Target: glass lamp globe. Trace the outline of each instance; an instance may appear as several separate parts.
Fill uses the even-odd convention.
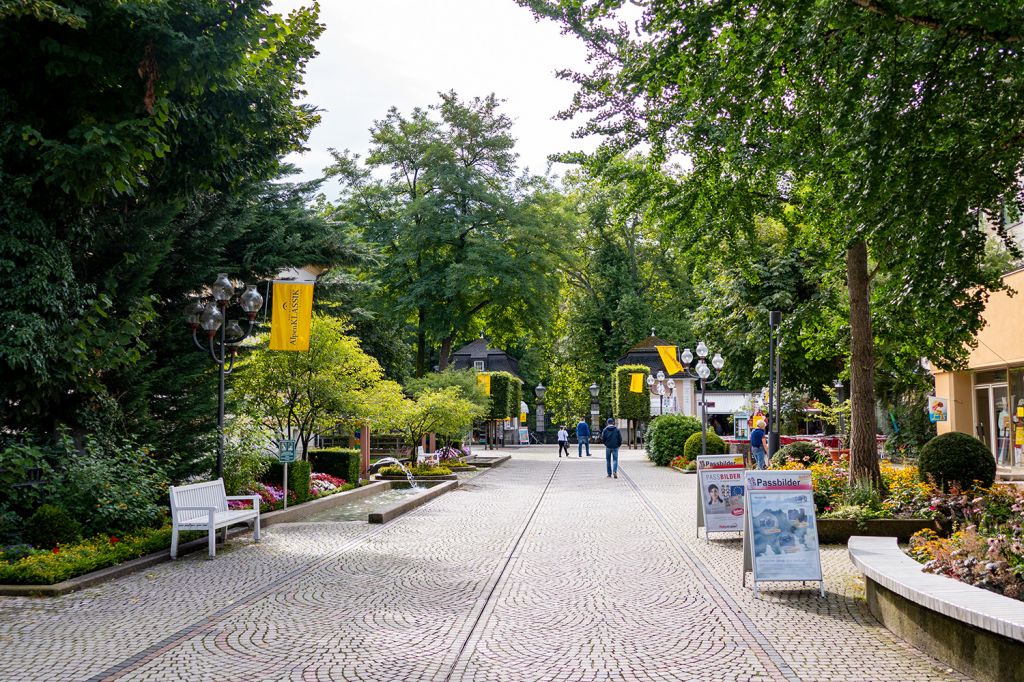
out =
[[[254,319],[257,312],[262,308],[263,302],[263,298],[256,289],[256,285],[247,285],[246,289],[240,297],[239,303],[242,308],[248,315],[250,320]]]
[[[688,366],[692,363],[693,359],[693,354],[689,348],[685,348],[681,355],[681,359],[684,365]]]
[[[654,377],[650,375],[648,375],[646,379],[646,382],[649,387],[654,385],[655,381]]]
[[[592,397],[596,399],[599,394],[599,386],[595,383],[589,387],[589,391]]]
[[[697,344],[696,350],[698,357],[702,358],[706,358],[708,354],[708,349],[705,343],[702,341]]]
[[[198,300],[194,300],[189,304],[187,305],[184,311],[184,317],[188,325],[193,329],[198,328],[204,309],[202,304]]]
[[[710,375],[711,372],[706,363],[703,360],[697,363],[696,371],[698,375],[702,380],[706,380]]]
[[[536,397],[540,400],[543,400],[545,394],[547,389],[542,384],[538,384],[534,389]]]
[[[675,385],[675,380],[673,379],[669,379],[666,383],[670,391],[674,389]]]
[[[724,359],[720,353],[716,353],[712,359],[712,366],[717,370],[721,370],[724,365]]]
[[[224,316],[219,307],[216,303],[211,302],[206,305],[201,315],[200,320],[201,327],[211,334],[215,333],[220,327],[224,320]]]
[[[236,344],[241,342],[245,335],[245,334],[237,320],[231,319],[233,320],[228,321],[225,327],[225,333],[226,341],[231,344]]]
[[[665,379],[665,373],[662,371],[658,371],[657,374],[657,380],[662,383]]]
[[[211,291],[215,301],[222,302],[229,300],[234,293],[234,288],[229,279],[227,273],[219,273],[215,281],[211,287]]]

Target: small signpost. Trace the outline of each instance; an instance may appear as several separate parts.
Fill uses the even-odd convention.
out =
[[[825,595],[817,533],[811,474],[809,470],[746,471],[746,530],[743,536],[743,583],[745,587],[747,572],[753,572],[753,588],[755,596],[759,594],[758,583],[768,581],[819,581],[821,597]]]
[[[743,532],[745,504],[744,497],[744,460],[742,456],[730,455],[697,456],[698,485],[697,490],[698,499],[697,510],[697,538],[701,527],[705,528],[705,539],[712,532]]]
[[[292,462],[296,461],[296,447],[297,441],[292,439],[284,439],[279,441],[279,460],[283,465],[283,488],[284,496],[283,501],[284,509],[287,509],[288,501],[287,495],[288,491],[288,464]]]
[[[529,432],[528,427],[521,427],[518,429],[519,443],[522,444],[529,444]]]

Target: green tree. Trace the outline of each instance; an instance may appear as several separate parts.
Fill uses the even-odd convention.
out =
[[[484,411],[476,404],[462,397],[458,387],[452,386],[437,390],[427,390],[421,393],[414,399],[406,399],[396,406],[389,417],[388,426],[402,433],[406,441],[411,447],[412,463],[414,467],[418,460],[418,447],[425,436],[432,433],[451,439],[461,436],[471,427],[473,422],[484,415]]]
[[[358,340],[346,335],[347,327],[340,319],[318,315],[313,318],[308,352],[273,351],[264,347],[251,351],[232,378],[232,393],[240,409],[263,423],[264,427],[277,438],[295,438],[300,444],[304,454],[313,435],[333,431],[340,427],[353,428],[362,422],[378,415],[376,392],[382,381],[383,373],[378,363],[360,349]]]
[[[437,348],[439,369],[445,370],[455,341],[473,336],[485,315],[492,325],[540,328],[548,318],[557,284],[544,243],[548,223],[544,212],[530,209],[533,195],[545,190],[536,180],[518,178],[510,118],[499,111],[499,102],[494,95],[462,102],[454,92],[442,93],[440,103],[427,110],[416,108],[408,117],[393,109],[372,127],[371,150],[364,167],[349,154],[335,153],[335,162],[327,174],[344,182],[344,192],[332,215],[364,227],[367,239],[379,249],[384,259],[376,274],[381,284],[381,293],[391,307],[409,318],[414,329],[415,373],[420,377],[427,371],[431,346]],[[375,169],[391,170],[387,180],[377,180],[370,172]]]
[[[569,76],[581,85],[572,111],[593,113],[585,130],[609,137],[599,159],[645,141],[659,154],[686,153],[703,190],[694,206],[704,217],[691,223],[702,234],[731,234],[756,214],[775,216],[796,203],[825,253],[844,256],[849,318],[852,425],[851,479],[881,485],[875,446],[874,335],[895,339],[907,354],[926,355],[943,367],[961,362],[979,327],[986,294],[1001,284],[985,263],[983,215],[1000,230],[1006,213],[1017,215],[1024,141],[1021,34],[1024,8],[1008,0],[969,7],[953,0],[935,0],[926,9],[911,0],[888,2],[641,2],[641,19],[634,25],[616,22],[623,0],[600,0],[595,2],[520,0],[540,14],[560,20],[589,44],[594,71]],[[871,301],[884,302],[888,314],[872,326]]]
[[[428,391],[435,391],[451,387],[458,388],[460,397],[472,402],[485,411],[490,405],[490,398],[478,381],[478,372],[472,369],[460,370],[448,369],[442,372],[436,372],[427,374],[422,377],[409,380],[405,385],[405,389],[414,399]]]

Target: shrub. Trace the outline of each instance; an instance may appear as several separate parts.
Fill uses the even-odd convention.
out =
[[[266,444],[264,433],[255,425],[242,417],[231,420],[226,436],[226,445],[223,465],[223,476],[226,493],[230,495],[238,495],[252,489],[253,485],[265,474],[273,458],[265,450]]]
[[[796,441],[780,448],[773,456],[771,460],[772,466],[779,467],[789,461],[801,463],[808,466],[814,463],[825,463],[827,460],[827,453],[818,448],[815,444],[805,441]]]
[[[922,447],[919,457],[919,474],[922,481],[932,480],[946,491],[951,484],[956,483],[967,489],[976,483],[985,488],[991,487],[995,479],[996,468],[994,458],[983,442],[965,433],[952,432],[935,437]]]
[[[409,469],[413,476],[446,476],[452,473],[451,469],[445,466],[438,466],[418,465]],[[378,473],[387,476],[406,476],[405,471],[400,467],[392,465],[381,468]]]
[[[0,506],[0,546],[18,544],[21,540],[23,522],[20,516],[13,511],[4,509]]]
[[[131,443],[105,448],[90,436],[83,450],[74,450],[69,439],[65,439],[65,451],[62,475],[52,494],[52,502],[66,511],[70,517],[82,524],[85,534],[92,535],[101,533],[128,532],[144,528],[160,527],[165,519],[165,510],[162,504],[166,499],[168,482],[148,451]]]
[[[685,442],[683,454],[685,459],[689,462],[695,461],[702,451],[702,435],[699,431],[689,436]],[[728,449],[725,442],[716,434],[712,431],[707,431],[707,445],[706,449],[708,455],[717,454],[726,454]]]
[[[53,504],[43,504],[25,521],[23,535],[25,541],[37,548],[50,549],[58,545],[71,543],[81,538],[82,532],[82,525],[71,518],[65,510]]]
[[[358,482],[361,466],[361,451],[356,448],[333,448],[329,449],[310,450],[307,456],[312,465],[312,471],[329,474],[350,482]]]
[[[311,463],[307,460],[302,460],[289,463],[288,472],[288,487],[289,495],[294,494],[294,503],[301,503],[309,500],[311,485]],[[266,473],[263,478],[263,482],[271,485],[280,486],[284,480],[283,464],[279,461],[274,460],[270,464]],[[289,497],[290,502],[293,497]]]
[[[701,425],[699,420],[691,416],[669,414],[656,417],[648,427],[645,439],[645,445],[649,459],[659,466],[667,466],[677,456],[684,454],[684,448],[687,440],[692,434],[701,432]]]

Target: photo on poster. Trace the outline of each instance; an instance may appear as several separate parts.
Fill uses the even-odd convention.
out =
[[[700,475],[701,495],[704,508],[704,525],[706,530],[710,532],[742,531],[744,527],[744,495],[743,470],[717,469],[702,470]]]
[[[750,508],[750,526],[752,533],[754,579],[760,581],[783,580],[821,580],[818,540],[815,521],[813,496],[811,492],[800,491],[789,493],[747,491]]]

